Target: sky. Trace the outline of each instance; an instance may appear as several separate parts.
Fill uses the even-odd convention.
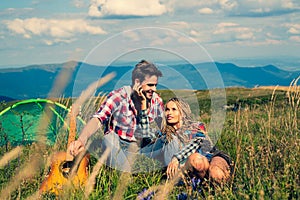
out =
[[[229,62],[247,66],[261,64],[276,64],[294,69],[300,69],[300,0],[165,0],[19,0],[17,1],[1,1],[0,6],[0,68],[22,66],[35,64],[62,63],[73,60],[102,65],[113,63],[133,62],[145,59],[155,62],[204,62],[208,61]]]

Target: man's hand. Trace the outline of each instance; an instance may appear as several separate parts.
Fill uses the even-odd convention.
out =
[[[175,157],[173,157],[167,168],[167,175],[169,178],[173,178],[176,174],[178,172],[179,166],[179,162],[177,158]]]
[[[77,155],[84,150],[84,145],[81,140],[76,140],[72,142],[71,142],[68,148],[67,152],[71,155],[75,157]]]
[[[147,108],[147,103],[145,94],[143,92],[142,85],[140,84],[134,84],[133,89],[138,95],[140,97],[141,103],[141,110],[146,110]]]
[[[142,101],[145,100],[146,100],[146,98],[143,92],[142,85],[140,84],[135,84],[134,83],[133,90],[137,92],[138,96],[140,97]]]

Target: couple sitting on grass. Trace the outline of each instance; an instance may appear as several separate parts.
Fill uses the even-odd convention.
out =
[[[132,86],[125,86],[110,93],[100,107],[80,133],[79,138],[71,143],[68,148],[68,152],[73,156],[77,155],[86,148],[88,139],[99,129],[103,127],[104,132],[104,136],[102,140],[98,145],[103,149],[109,148],[111,150],[106,163],[109,166],[118,170],[130,172],[135,156],[139,153],[161,161],[167,168],[166,172],[169,178],[174,176],[180,168],[188,171],[190,175],[203,178],[207,175],[213,179],[219,182],[227,181],[230,176],[230,158],[223,153],[216,150],[213,146],[202,123],[192,121],[190,108],[188,104],[177,98],[173,98],[169,100],[164,108],[162,99],[156,92],[156,87],[158,82],[158,78],[162,76],[161,71],[152,63],[142,60],[135,67],[132,73]],[[152,137],[152,141],[141,149],[141,139]],[[158,129],[162,128],[158,137],[154,128]]]

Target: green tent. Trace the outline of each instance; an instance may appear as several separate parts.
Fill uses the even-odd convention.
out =
[[[0,144],[1,146],[5,145],[9,143],[14,146],[19,145],[31,143],[37,140],[38,134],[45,134],[47,137],[47,144],[54,144],[56,140],[60,133],[64,133],[66,137],[68,136],[67,131],[69,126],[67,118],[69,113],[70,109],[63,105],[57,102],[52,101],[47,99],[30,99],[26,100],[20,101],[6,108],[0,112]],[[83,126],[85,122],[79,117],[77,117],[77,129]],[[40,120],[42,116],[46,116],[44,123],[47,125],[42,128]]]

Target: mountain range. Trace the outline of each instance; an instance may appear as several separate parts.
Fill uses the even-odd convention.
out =
[[[98,89],[95,93],[101,91],[106,92],[122,86],[131,84],[131,73],[134,66],[128,65],[119,65],[104,67],[81,62],[71,61],[66,63],[54,64],[32,65],[24,67],[0,69],[0,100],[5,101],[13,99],[43,98],[52,97],[76,97],[92,83],[107,74],[114,72],[115,76],[111,81]],[[163,76],[159,80],[158,89],[183,89],[202,90],[214,88],[231,87],[241,87],[252,88],[258,86],[273,86],[277,85],[284,86],[289,86],[292,81],[300,76],[300,71],[290,71],[284,70],[272,65],[252,67],[244,67],[229,63],[223,63],[216,62],[209,63],[165,65],[158,65],[159,69],[163,72]]]

